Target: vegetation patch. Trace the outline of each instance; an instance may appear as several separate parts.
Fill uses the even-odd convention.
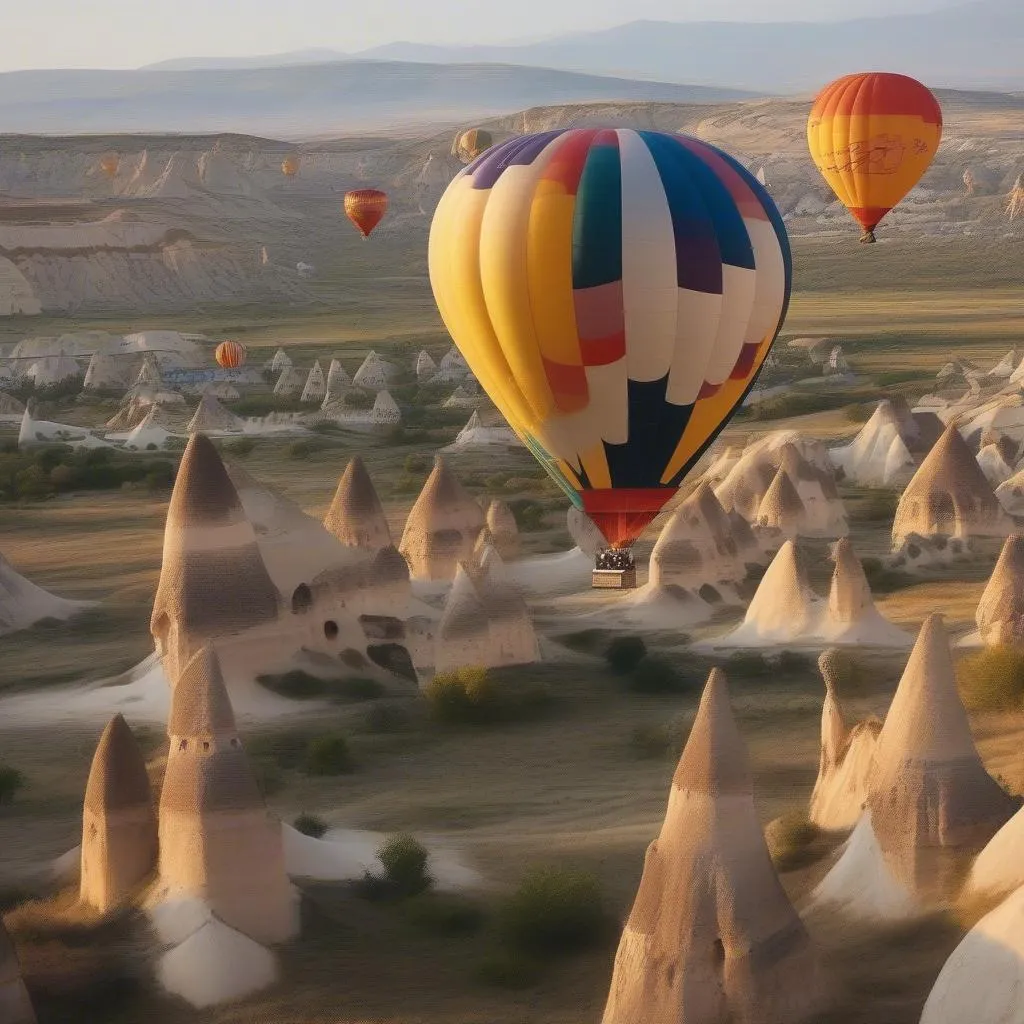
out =
[[[326,833],[328,829],[327,824],[318,816],[306,813],[302,813],[294,819],[293,826],[296,830],[305,835],[317,839],[322,838]]]
[[[71,492],[108,491],[130,488],[157,492],[169,490],[174,484],[175,470],[173,462],[166,458],[157,459],[116,453],[109,449],[97,449],[77,451],[65,446],[50,446],[29,451],[11,450],[0,451],[0,502],[40,501]]]
[[[450,672],[436,674],[423,690],[431,715],[436,721],[449,725],[489,725],[529,720],[544,716],[553,703],[553,696],[549,687],[541,682],[518,683],[506,677],[500,681],[482,667],[466,667]]]
[[[988,648],[976,654],[963,658],[957,666],[957,680],[962,699],[969,710],[984,711],[1019,711],[1024,705],[1024,652],[1008,646]]]
[[[332,733],[316,737],[310,741],[306,751],[303,766],[306,774],[317,776],[333,776],[350,773],[356,768],[346,736],[338,733]]]

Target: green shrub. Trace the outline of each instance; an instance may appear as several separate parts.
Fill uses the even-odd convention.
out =
[[[452,935],[472,934],[480,930],[485,920],[485,915],[481,907],[471,900],[461,895],[424,892],[410,899],[405,906],[405,912],[408,919],[417,928],[433,934]]]
[[[896,492],[887,490],[876,490],[865,496],[858,506],[856,510],[860,518],[867,522],[886,522],[891,523],[895,516],[900,496]]]
[[[668,660],[659,656],[645,656],[626,678],[626,686],[631,692],[646,694],[659,694],[680,692],[690,688],[688,683]]]
[[[320,697],[327,691],[328,685],[326,681],[301,670],[292,670],[281,675],[261,675],[257,677],[257,683],[281,695],[294,699],[304,699]]]
[[[344,406],[351,409],[362,410],[371,409],[375,402],[375,396],[369,392],[353,388],[343,393],[341,401]]]
[[[363,727],[366,732],[373,734],[393,734],[406,731],[412,726],[409,714],[401,708],[393,705],[386,704],[372,707],[368,710],[364,719]]]
[[[869,403],[854,403],[844,407],[843,412],[845,417],[849,422],[857,424],[865,423],[869,419],[873,412],[873,406]]]
[[[431,468],[431,460],[425,453],[412,453],[407,455],[404,461],[404,468],[407,473],[412,474],[426,472]]]
[[[770,823],[764,833],[771,857],[777,869],[781,871],[788,871],[804,866],[817,858],[812,848],[821,833],[819,828],[808,819],[805,812],[799,811],[784,815]]]
[[[539,955],[563,954],[585,948],[604,938],[609,924],[603,904],[600,883],[594,875],[578,869],[555,867],[541,867],[527,873],[517,889],[499,907],[497,919],[499,934],[504,943],[512,949]]]
[[[317,450],[316,446],[310,441],[296,441],[288,445],[286,449],[286,454],[289,458],[296,459],[306,459]]]
[[[647,654],[646,645],[642,638],[634,636],[621,636],[613,639],[608,645],[605,652],[605,657],[611,670],[617,674],[624,675],[633,671]]]
[[[532,720],[546,713],[554,701],[549,687],[542,683],[533,682],[525,685],[499,685],[485,669],[478,667],[466,667],[450,672],[437,674],[423,690],[432,717],[442,723],[452,725],[481,724]]]
[[[327,832],[328,828],[325,822],[320,818],[314,815],[303,813],[296,817],[293,823],[295,829],[304,835],[319,839]]]
[[[6,805],[12,802],[17,794],[23,787],[25,783],[24,777],[20,771],[6,764],[0,764],[0,805]]]
[[[964,703],[970,710],[985,711],[1019,711],[1024,705],[1024,651],[1004,646],[989,648],[961,660],[957,667],[958,686]]]
[[[242,458],[249,456],[255,450],[256,442],[251,438],[243,438],[230,443],[224,446],[229,454]]]
[[[395,895],[405,898],[420,894],[432,885],[432,880],[427,873],[428,851],[413,836],[404,833],[391,836],[379,848],[377,855],[384,868],[384,878]]]
[[[355,767],[347,739],[341,734],[334,733],[317,737],[311,740],[307,748],[304,767],[307,774],[321,776],[333,776],[351,772]]]
[[[499,950],[490,954],[479,963],[476,969],[476,977],[481,983],[492,987],[513,990],[521,990],[534,987],[542,977],[542,969],[537,960],[519,951]]]

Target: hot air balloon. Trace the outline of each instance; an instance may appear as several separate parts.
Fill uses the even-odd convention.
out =
[[[293,177],[297,175],[299,168],[299,160],[293,156],[288,156],[283,161],[281,167],[282,173],[287,177]]]
[[[111,178],[115,177],[119,169],[119,157],[115,154],[108,154],[101,159],[100,164],[100,168],[107,176]]]
[[[428,256],[430,280],[439,312],[469,367],[520,438],[577,507],[587,513],[613,549],[627,549],[668,501],[748,393],[783,322],[791,288],[791,255],[783,220],[762,185],[731,156],[691,136],[625,129],[562,129],[514,138],[489,150],[455,177],[442,197],[432,220]]]
[[[902,75],[873,72],[846,76],[825,87],[815,100],[808,122],[808,142],[812,158],[828,184],[864,230],[861,242],[875,242],[874,230],[888,212],[897,205],[918,182],[937,153],[942,131],[942,115],[937,99],[923,84]]]
[[[230,340],[220,343],[215,352],[215,361],[224,369],[238,369],[243,365],[246,359],[246,348],[237,341]]]
[[[360,189],[347,192],[344,198],[344,211],[366,240],[384,216],[388,207],[388,198],[385,192],[374,189]]]
[[[493,138],[491,133],[483,129],[474,128],[460,134],[457,138],[453,147],[452,155],[460,159],[463,163],[467,164],[471,162],[493,145]]]

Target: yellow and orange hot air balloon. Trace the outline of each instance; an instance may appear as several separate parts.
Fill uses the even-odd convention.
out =
[[[469,164],[493,145],[493,137],[486,129],[474,128],[460,134],[456,139],[452,149],[452,154],[465,164]]]
[[[366,240],[385,215],[388,207],[388,198],[385,192],[374,189],[360,189],[347,192],[344,198],[344,211]]]
[[[287,177],[292,177],[296,176],[299,170],[299,160],[293,156],[289,156],[284,159],[281,166],[282,173]]]
[[[489,150],[452,180],[433,217],[428,250],[429,277],[441,318],[472,371],[516,433],[577,508],[586,513],[613,548],[628,548],[669,500],[748,394],[783,323],[791,289],[792,267],[788,238],[782,219],[764,188],[736,159],[696,138],[663,132],[589,128],[554,130],[512,139]]]
[[[115,154],[108,154],[103,157],[100,162],[100,168],[104,174],[111,178],[115,177],[119,169],[119,157]]]
[[[229,340],[221,343],[215,351],[215,358],[218,365],[225,369],[239,369],[246,361],[246,348],[237,341]]]
[[[831,83],[817,96],[808,121],[808,143],[813,161],[831,188],[864,230],[862,242],[875,242],[874,229],[920,180],[934,158],[941,140],[942,114],[936,97],[922,84],[904,75],[873,72],[845,76]]]

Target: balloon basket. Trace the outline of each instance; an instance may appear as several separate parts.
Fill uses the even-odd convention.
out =
[[[592,589],[627,590],[637,589],[636,567],[631,555],[626,551],[612,551],[598,553],[592,575]]]
[[[636,569],[633,567],[626,570],[604,570],[594,569],[592,575],[592,589],[629,590],[637,589]]]
[[[862,244],[876,244],[876,239],[874,233],[869,230],[864,233],[859,240]]]

